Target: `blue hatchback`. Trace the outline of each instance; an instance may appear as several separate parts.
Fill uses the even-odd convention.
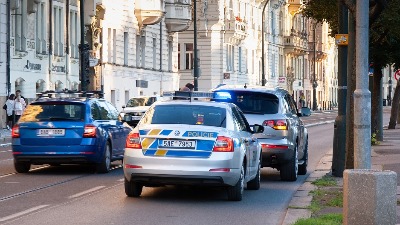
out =
[[[123,159],[125,143],[126,138],[132,128],[122,122],[115,107],[104,99],[80,97],[56,97],[54,98],[40,98],[28,105],[26,109],[18,122],[12,129],[12,146],[15,170],[20,173],[25,173],[29,171],[32,164],[48,164],[52,165],[69,164],[94,164],[98,173],[107,173],[110,169],[111,161]]]

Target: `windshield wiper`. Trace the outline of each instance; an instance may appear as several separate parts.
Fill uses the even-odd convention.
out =
[[[243,113],[250,114],[265,114],[263,112],[251,111],[244,111],[242,110]]]

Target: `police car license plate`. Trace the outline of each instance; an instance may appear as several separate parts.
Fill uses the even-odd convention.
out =
[[[38,129],[37,131],[37,135],[40,136],[64,136],[65,134],[65,129]]]
[[[172,148],[170,147],[176,148],[193,149],[195,149],[196,141],[177,140],[176,140],[160,140],[159,145],[159,147],[167,147]]]

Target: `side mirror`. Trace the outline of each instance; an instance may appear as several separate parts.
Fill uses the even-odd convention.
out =
[[[306,116],[306,117],[311,115],[311,109],[307,107],[302,107],[301,110],[300,114],[302,115],[300,116]]]
[[[264,131],[264,126],[258,124],[254,124],[253,127],[253,132],[256,133],[263,133]]]

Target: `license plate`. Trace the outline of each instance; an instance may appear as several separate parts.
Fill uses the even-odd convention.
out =
[[[139,120],[143,117],[141,116],[132,116],[132,118],[131,116],[132,120]]]
[[[40,136],[64,136],[65,134],[65,129],[38,129],[37,131],[37,135]]]
[[[191,149],[195,149],[196,142],[195,141],[177,140],[161,140],[159,143],[159,147],[176,148]]]

